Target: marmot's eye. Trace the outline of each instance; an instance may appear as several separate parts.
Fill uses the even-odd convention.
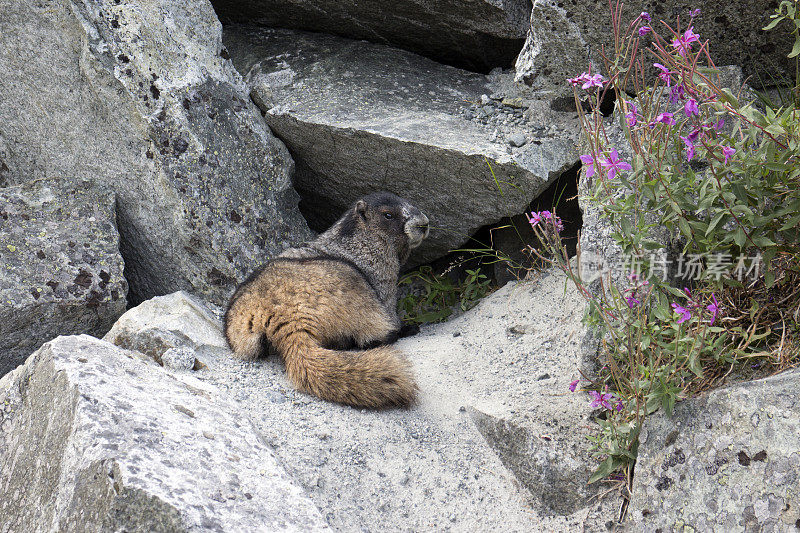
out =
[[[385,218],[390,220],[394,218],[393,214],[390,212],[385,212],[384,215]]]

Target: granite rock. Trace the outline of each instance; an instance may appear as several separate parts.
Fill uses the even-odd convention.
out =
[[[126,308],[127,283],[123,276],[123,261],[118,249],[119,237],[115,223],[114,194],[87,181],[44,179],[22,185],[0,188],[0,376],[20,364],[43,343],[61,335],[84,333],[100,336],[104,335]]]
[[[296,208],[297,197],[290,184],[293,163],[284,145],[272,136],[223,49],[220,24],[209,1],[178,2],[147,0],[132,3],[115,0],[48,0],[41,2],[0,1],[0,132],[8,157],[2,158],[12,177],[63,176],[67,179],[89,178],[116,193],[121,246],[133,302],[186,288],[218,302],[224,301],[237,280],[272,255],[310,235]]]
[[[216,389],[186,375],[172,375],[133,352],[125,351],[106,342],[85,335],[58,338],[44,345],[22,366],[0,379],[0,508],[1,531],[330,531],[318,510],[279,465],[273,453],[248,422],[237,415],[236,405]]]
[[[678,404],[671,419],[663,415],[650,416],[643,425],[627,523],[631,531],[679,530],[742,532],[746,531],[781,532],[795,531],[800,523],[800,371],[794,370],[764,379],[733,385]]]
[[[596,431],[589,397],[584,392],[569,392],[570,382],[580,377],[579,369],[587,357],[593,357],[596,342],[581,322],[586,306],[585,300],[561,271],[555,269],[531,274],[528,280],[508,284],[480,302],[476,308],[453,320],[426,330],[402,344],[409,353],[415,353],[417,365],[430,370],[426,374],[437,375],[437,388],[445,389],[446,405],[461,402],[486,441],[520,483],[532,496],[536,511],[560,524],[570,524],[573,531],[584,527],[589,531],[602,530],[607,521],[614,519],[614,508],[621,502],[617,494],[598,500],[605,488],[598,484],[586,485],[597,464],[589,451],[588,437]]]
[[[342,0],[335,2],[319,0],[213,0],[213,4],[222,21],[253,24],[268,27],[288,28],[321,32],[403,48],[448,64],[485,72],[494,67],[510,67],[522,47],[529,24],[531,5],[529,0],[396,0],[390,3],[379,0]]]
[[[646,0],[641,2],[626,2],[623,9],[623,21],[633,21],[643,10],[651,15],[655,26],[666,37],[670,36],[668,30],[659,24],[660,19],[674,27],[679,16],[685,29],[689,23],[689,12],[699,8],[701,13],[691,23],[702,41],[709,39],[712,57],[717,65],[733,64],[741,66],[746,76],[764,80],[768,85],[776,81],[776,73],[791,72],[793,68],[787,56],[791,49],[791,40],[781,28],[767,32],[761,31],[770,21],[769,17],[778,5],[778,1],[766,1],[754,3],[750,0]],[[572,90],[566,80],[592,68],[592,72],[602,72],[601,46],[612,51],[614,45],[608,0],[534,0],[527,40],[516,62],[517,79],[522,80],[540,90],[560,94],[572,95]],[[648,46],[650,37],[644,37],[643,45]]]
[[[104,340],[128,350],[134,350],[144,354],[159,363],[169,366],[162,358],[169,350],[188,350],[195,354],[196,360],[202,363],[206,355],[229,354],[229,349],[224,338],[220,336],[219,317],[221,310],[212,304],[206,303],[182,290],[168,295],[153,298],[144,302],[122,315],[105,336]],[[176,357],[180,352],[173,352]]]
[[[271,128],[288,146],[296,162],[295,186],[303,198],[301,209],[314,229],[323,230],[358,196],[384,188],[407,198],[431,218],[432,233],[412,257],[411,263],[428,262],[467,242],[477,228],[520,212],[558,176],[577,161],[576,135],[578,127],[575,114],[553,111],[549,103],[513,83],[511,74],[498,71],[486,76],[438,64],[421,56],[380,45],[318,34],[235,26],[226,27],[224,41],[235,64],[244,77]],[[520,136],[529,140],[524,146],[512,148],[506,140]],[[503,92],[513,106],[487,96]]]

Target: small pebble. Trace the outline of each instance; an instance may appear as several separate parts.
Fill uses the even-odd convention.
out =
[[[195,351],[185,346],[180,346],[171,348],[164,352],[161,357],[163,365],[168,368],[176,370],[183,370],[187,371],[193,369],[195,362]]]
[[[511,135],[507,138],[509,145],[516,147],[520,147],[524,145],[527,141],[523,133],[516,133]]]

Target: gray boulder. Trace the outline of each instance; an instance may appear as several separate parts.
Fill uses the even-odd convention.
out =
[[[206,355],[222,355],[229,356],[230,352],[226,341],[220,334],[219,316],[212,313],[214,309],[220,314],[222,310],[203,302],[183,291],[155,298],[144,302],[120,317],[103,339],[127,350],[134,350],[144,354],[161,364],[169,365],[161,358],[171,350],[171,354],[176,357],[185,349],[194,354],[192,367],[198,367],[202,365]]]
[[[126,308],[127,283],[123,277],[123,261],[118,249],[119,237],[115,224],[114,195],[87,182],[62,180],[39,180],[25,185],[0,188],[0,303],[0,377],[20,364],[43,343],[61,335],[85,333],[102,337]]]
[[[530,17],[531,5],[529,0],[397,0],[389,3],[379,0],[345,0],[334,2],[319,0],[213,0],[213,4],[223,22],[251,23],[265,26],[315,31],[386,44],[409,50],[442,62],[480,71],[487,71],[494,67],[510,67],[524,43]]]
[[[656,21],[663,20],[674,27],[679,16],[684,28],[688,27],[690,11],[700,7],[701,13],[692,23],[701,41],[709,39],[712,56],[716,64],[733,64],[741,66],[747,75],[771,84],[776,81],[776,73],[791,72],[793,67],[787,56],[791,49],[791,40],[781,28],[768,32],[760,30],[770,22],[769,16],[777,6],[777,2],[753,2],[749,0],[647,0],[639,2],[626,2],[623,9],[623,19],[627,23],[634,20],[643,11],[649,12],[658,31],[667,38],[670,32]],[[614,45],[608,0],[534,0],[527,40],[516,61],[517,80],[522,80],[538,89],[563,94],[573,94],[566,80],[588,70],[591,64],[593,72],[602,72],[604,63],[600,55],[601,47],[613,51]],[[647,45],[650,38],[646,36],[642,45]]]
[[[329,531],[317,509],[277,463],[276,457],[220,391],[189,376],[172,376],[140,356],[89,336],[60,337],[43,346],[23,365],[0,380],[0,512],[5,531]]]
[[[478,228],[505,216],[519,213],[555,179],[577,161],[575,114],[552,111],[548,101],[537,100],[527,89],[514,85],[509,72],[485,76],[444,66],[411,53],[379,45],[318,34],[232,26],[225,29],[225,43],[238,69],[245,77],[272,130],[287,144],[297,164],[295,185],[303,198],[300,208],[315,229],[323,230],[358,196],[384,188],[409,199],[431,218],[432,234],[412,257],[412,263],[427,262],[465,243]],[[522,147],[512,147],[504,139],[520,135],[527,140]]]
[[[117,194],[117,215],[133,302],[185,288],[216,301],[224,301],[235,282],[256,265],[309,234],[296,208],[297,197],[289,184],[293,163],[282,143],[274,138],[247,96],[247,92],[222,48],[220,24],[208,0],[181,2],[146,0],[131,5],[112,0],[56,0],[43,7],[36,3],[0,0],[0,78],[3,82],[0,110],[0,132],[8,156],[1,156],[10,176],[41,177],[46,176],[89,177]]]
[[[795,370],[764,379],[730,386],[678,404],[671,420],[663,415],[648,418],[642,431],[631,502],[628,511],[629,529],[633,531],[678,530],[739,532],[744,531],[780,532],[795,531],[800,525],[800,378],[800,371]]]

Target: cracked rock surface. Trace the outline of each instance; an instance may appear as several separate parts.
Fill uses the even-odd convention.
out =
[[[390,3],[380,0],[341,0],[334,2],[322,0],[213,0],[214,7],[224,23],[231,22],[323,32],[403,48],[446,63],[485,72],[494,67],[509,67],[523,45],[530,18],[531,4],[529,0],[394,0]]]
[[[642,11],[649,12],[654,22],[660,19],[675,27],[680,16],[683,32],[691,23],[702,41],[709,40],[713,60],[718,65],[736,64],[743,68],[746,76],[770,81],[764,83],[775,83],[775,72],[791,72],[793,68],[787,57],[791,48],[791,43],[780,30],[763,31],[779,2],[742,0],[645,0],[625,3],[622,16],[626,24],[637,18]],[[516,77],[534,88],[556,94],[572,95],[572,91],[566,80],[592,68],[592,72],[602,72],[603,61],[600,52],[602,46],[613,51],[614,44],[608,0],[534,0],[527,40],[515,63]],[[671,35],[665,27],[656,27],[660,34],[669,39]],[[695,9],[700,9],[700,15],[690,22],[689,12]],[[644,37],[640,46],[650,46],[650,37]]]
[[[23,185],[0,188],[0,377],[20,364],[43,343],[57,336],[84,333],[100,336],[104,335],[126,308],[127,283],[123,276],[123,261],[118,249],[119,237],[115,223],[114,195],[87,181],[52,180],[39,180]]]
[[[174,2],[165,0],[122,2],[111,0],[56,0],[41,2],[0,1],[0,135],[5,143],[2,159],[9,175],[30,179],[54,175],[66,180],[89,178],[115,192],[123,256],[133,302],[185,288],[214,301],[223,302],[238,279],[273,255],[309,236],[307,227],[296,209],[297,197],[290,184],[293,163],[284,145],[274,138],[249,98],[242,81],[222,50],[221,26],[209,1]]]
[[[0,531],[329,531],[318,510],[278,464],[277,458],[230,401],[213,388],[185,373],[170,374],[138,353],[125,351],[105,341],[84,335],[58,338],[44,345],[22,366],[0,379]]]
[[[234,26],[225,27],[224,42],[274,133],[286,143],[296,162],[295,186],[303,198],[301,210],[316,230],[327,228],[357,197],[375,190],[389,190],[409,199],[431,218],[432,233],[412,257],[412,264],[430,261],[463,244],[479,227],[496,221],[503,216],[517,214],[578,159],[576,143],[578,127],[575,113],[557,111],[523,86],[513,83],[511,74],[498,71],[486,76],[445,66],[409,52],[370,43],[319,34]]]
[[[795,530],[800,523],[800,371],[794,370],[764,379],[742,383],[712,391],[700,397],[677,404],[671,419],[663,415],[647,418],[642,431],[628,521],[632,531],[652,530],[741,531],[785,532]]]

